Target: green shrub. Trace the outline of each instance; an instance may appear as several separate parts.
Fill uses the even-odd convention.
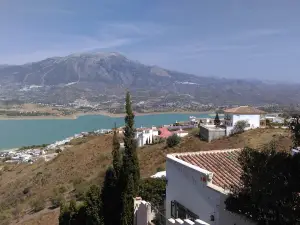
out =
[[[194,136],[198,136],[200,132],[200,128],[192,128],[194,129],[190,130],[189,134],[193,135]]]
[[[75,190],[75,196],[78,201],[84,200],[85,194],[89,187],[89,185],[85,183],[79,183],[81,184],[77,184],[74,186]]]
[[[181,139],[178,135],[174,134],[173,135],[167,138],[167,146],[169,147],[173,147],[179,144],[181,140]]]
[[[162,206],[164,203],[164,201],[166,193],[166,186],[167,182],[165,178],[145,178],[147,179],[143,179],[140,181],[139,192],[139,196],[143,198],[141,199],[148,201],[153,204],[157,207]]]
[[[45,199],[41,197],[37,197],[37,198],[32,200],[30,204],[31,207],[34,212],[38,212],[44,209],[46,204],[45,201]]]
[[[247,127],[248,122],[244,120],[239,120],[241,121],[237,121],[232,130],[230,135],[232,135],[239,134],[244,132],[246,127]]]
[[[11,218],[12,220],[12,216],[10,212],[8,211],[0,211],[0,223],[4,225],[9,225],[10,223]]]
[[[50,201],[51,199],[51,203],[54,208],[56,208],[62,206],[64,204],[65,200],[64,196],[61,194],[53,193],[55,194],[51,197]]]
[[[155,170],[158,172],[164,171],[164,168],[160,167],[159,167]]]
[[[62,194],[66,192],[67,190],[68,189],[64,186],[60,186],[58,190],[60,194],[61,193]]]

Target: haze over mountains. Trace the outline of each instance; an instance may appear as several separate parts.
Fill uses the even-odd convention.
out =
[[[299,85],[295,84],[285,84],[264,82],[255,80],[230,79],[198,76],[172,71],[155,66],[148,66],[129,59],[122,55],[114,52],[108,53],[100,53],[90,53],[74,54],[64,57],[55,57],[36,62],[19,65],[0,65],[0,82],[1,88],[0,92],[1,98],[10,97],[20,99],[27,101],[50,102],[56,102],[58,97],[65,103],[69,103],[79,98],[92,99],[99,95],[112,96],[122,94],[126,88],[130,89],[135,96],[156,97],[173,96],[176,100],[176,96],[185,95],[189,96],[190,100],[205,104],[211,103],[220,105],[227,104],[256,104],[277,103],[282,104],[299,103],[300,95]]]

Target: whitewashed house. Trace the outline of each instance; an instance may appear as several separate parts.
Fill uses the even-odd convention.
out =
[[[136,129],[135,138],[136,138],[138,147],[141,147],[148,143],[148,144],[152,144],[154,141],[154,137],[157,136],[158,136],[158,129],[155,127],[149,128],[145,128],[141,127],[143,128],[138,128]]]
[[[182,130],[180,127],[180,130],[172,132],[175,134],[180,137],[184,137],[188,135],[189,134],[188,131]]]
[[[235,124],[239,121],[247,121],[247,125],[246,130],[251,129],[259,128],[261,125],[261,120],[265,118],[265,115],[267,113],[263,111],[253,107],[247,106],[242,106],[238,107],[225,110],[224,111],[225,114],[224,119],[226,130],[227,135],[229,135]]]
[[[225,206],[224,202],[229,192],[228,187],[232,184],[239,184],[242,169],[238,161],[238,157],[240,153],[240,149],[233,149],[229,150],[223,150],[196,152],[190,153],[168,154],[166,164],[166,177],[167,181],[166,196],[166,218],[169,224],[195,224],[218,225],[248,225],[252,224],[243,217],[225,210]]]

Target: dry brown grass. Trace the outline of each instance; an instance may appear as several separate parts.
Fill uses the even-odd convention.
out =
[[[181,143],[177,146],[173,148],[166,148],[165,144],[154,145],[143,148],[139,151],[139,157],[141,168],[141,174],[144,176],[149,176],[155,173],[158,168],[165,168],[165,160],[166,154],[172,153],[183,152],[191,152],[213,150],[236,148],[242,148],[246,146],[255,148],[259,148],[263,145],[268,143],[272,140],[277,141],[280,147],[288,150],[292,143],[289,134],[289,130],[279,129],[257,129],[255,130],[251,130],[241,134],[234,136],[230,137],[226,137],[222,139],[213,141],[209,143],[202,141],[197,137],[193,136],[189,136],[185,138],[183,138]]]
[[[9,210],[17,205],[21,205],[25,210],[25,214],[30,214],[30,201],[35,198],[44,198],[48,200],[53,194],[55,188],[66,187],[65,195],[68,199],[74,195],[74,188],[80,182],[82,187],[86,187],[91,183],[101,183],[105,171],[111,162],[111,155],[112,135],[103,135],[105,136],[91,137],[87,138],[79,142],[73,143],[74,145],[61,153],[53,160],[49,162],[40,162],[30,165],[25,164],[15,165],[10,165],[8,169],[0,175],[0,212],[3,210]],[[222,139],[207,143],[194,136],[189,136],[183,139],[179,145],[173,148],[167,148],[164,143],[144,147],[139,149],[138,152],[140,162],[141,176],[146,177],[156,173],[157,169],[165,167],[165,156],[169,153],[203,151],[216,149],[239,148],[246,146],[257,147],[267,143],[272,140],[277,140],[283,148],[288,148],[291,144],[288,130],[278,129],[258,129],[249,131],[239,135]],[[36,221],[48,221],[52,214],[56,215],[57,222],[57,214],[53,211],[46,210],[37,214]],[[17,225],[38,224],[56,224],[58,223],[38,222],[34,222],[28,223],[27,220]],[[24,194],[24,188],[28,188],[29,192]]]

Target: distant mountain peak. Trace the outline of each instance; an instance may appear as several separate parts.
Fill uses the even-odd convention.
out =
[[[19,95],[23,98],[25,89],[22,87],[32,87],[28,92],[28,97],[31,101],[34,94],[39,101],[52,102],[51,96],[56,87],[62,87],[65,94],[58,92],[57,95],[72,101],[83,96],[90,95],[92,99],[98,98],[100,94],[111,95],[119,94],[126,88],[137,91],[136,93],[146,96],[156,96],[159,100],[170,94],[175,96],[184,94],[192,96],[200,102],[206,104],[242,103],[243,104],[283,102],[298,102],[300,92],[297,84],[288,86],[238,79],[225,79],[209,76],[198,76],[169,70],[156,66],[149,66],[127,58],[123,54],[116,52],[105,52],[94,50],[94,51],[71,54],[64,57],[52,57],[36,62],[20,65],[0,66],[0,79],[1,91],[5,85],[10,95],[13,86],[15,90],[22,90]],[[172,101],[177,101],[175,97]]]

